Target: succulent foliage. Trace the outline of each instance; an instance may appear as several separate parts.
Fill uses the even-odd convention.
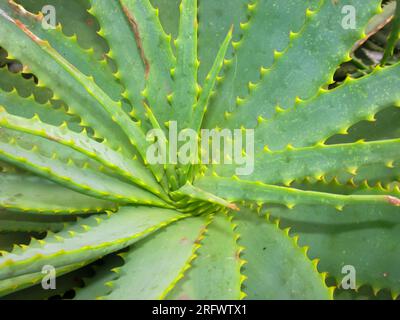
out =
[[[382,6],[381,0],[137,0],[0,0],[0,86],[0,250],[0,295],[6,298],[43,299],[73,291],[74,299],[332,299],[343,277],[342,268],[348,264],[357,270],[356,286],[371,289],[370,297],[384,289],[395,299],[400,293],[400,191],[398,187],[400,156],[400,64],[390,61],[399,34],[393,31],[382,65],[368,66],[359,74],[337,81],[333,78],[340,65],[355,60],[354,51],[392,19],[394,31],[400,25],[392,3]],[[152,142],[145,138],[150,129],[161,129],[168,138],[170,121],[176,121],[179,129],[254,129],[254,172],[238,177],[235,164],[151,164],[146,153]],[[43,277],[42,268],[47,265],[55,266],[58,278],[56,291],[44,291],[39,285]],[[41,7],[52,4],[57,12],[57,28],[44,28]],[[356,28],[342,28],[344,4],[356,8]],[[357,294],[337,291],[337,298],[356,298]],[[21,65],[21,70],[11,70],[10,65]]]

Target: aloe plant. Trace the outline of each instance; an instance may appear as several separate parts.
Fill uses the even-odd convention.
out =
[[[0,295],[9,298],[45,298],[74,289],[74,299],[330,299],[341,286],[348,265],[355,269],[356,289],[367,286],[376,294],[385,288],[394,299],[400,294],[400,205],[398,184],[400,152],[397,109],[400,99],[400,64],[377,66],[368,74],[338,83],[332,78],[339,65],[352,59],[353,45],[363,43],[368,22],[382,11],[381,0],[264,0],[94,0],[60,1],[1,0],[0,5],[0,42],[3,63],[18,61],[23,65],[20,73],[10,72],[6,67],[0,68],[0,158],[1,162],[0,192]],[[236,175],[237,164],[221,163],[202,164],[156,163],[149,161],[147,152],[151,144],[146,135],[152,129],[160,129],[168,140],[171,121],[176,121],[179,130],[230,129],[254,130],[254,169],[249,175]],[[57,291],[45,290],[40,286],[45,265],[54,267],[57,277]],[[56,7],[58,25],[54,28],[44,28],[45,15],[38,13],[46,3]],[[351,5],[356,14],[356,27],[342,27],[344,5]],[[84,283],[72,282],[73,277],[80,277]],[[89,276],[87,266],[95,270]]]

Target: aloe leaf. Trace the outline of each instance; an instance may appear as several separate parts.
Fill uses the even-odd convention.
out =
[[[203,85],[205,79],[213,65],[216,56],[218,52],[218,48],[233,25],[233,30],[237,32],[234,36],[235,41],[240,35],[240,23],[246,19],[247,9],[249,2],[248,0],[235,0],[227,1],[201,0],[199,4],[198,14],[199,18],[199,37],[198,41],[199,45],[199,58],[200,62],[199,73],[199,83]],[[232,53],[229,51],[228,56]]]
[[[237,202],[242,200],[247,201],[252,201],[262,203],[268,203],[283,204],[292,207],[298,204],[315,204],[313,205],[324,204],[333,206],[342,211],[344,206],[356,203],[365,204],[384,204],[388,206],[400,206],[400,199],[387,195],[344,195],[311,191],[306,191],[297,189],[265,184],[261,183],[229,178],[213,177],[205,177],[196,180],[195,185],[196,186],[210,192],[213,192],[216,196],[227,199],[232,202]]]
[[[204,116],[207,111],[209,101],[211,98],[215,85],[217,81],[218,75],[223,65],[224,58],[228,49],[232,36],[233,28],[228,33],[218,52],[217,56],[211,69],[205,80],[203,88],[201,90],[197,101],[193,107],[193,113],[191,116],[191,120],[189,127],[193,129],[200,134],[201,130],[201,126],[203,121]],[[192,166],[188,164],[179,169],[182,184],[193,179],[190,177],[195,174],[197,166]],[[188,175],[191,169],[194,171],[189,177]]]
[[[166,299],[181,300],[210,300],[217,299],[235,300],[243,298],[244,296],[241,290],[241,285],[245,278],[241,273],[241,268],[245,261],[240,258],[242,248],[238,246],[237,241],[239,235],[234,232],[235,226],[231,221],[231,218],[223,214],[217,214],[211,223],[208,227],[200,248],[196,252],[197,258],[191,263],[191,267],[168,295]]]
[[[247,8],[247,15],[241,22],[236,31],[241,34],[240,39],[238,36],[233,43],[233,54],[230,59],[224,61],[224,74],[219,83],[217,92],[212,100],[210,108],[206,115],[204,127],[213,128],[230,118],[230,114],[234,109],[237,97],[244,98],[259,80],[263,72],[273,64],[275,51],[281,52],[289,45],[290,35],[292,33],[298,32],[304,24],[306,19],[306,9],[319,5],[319,1],[308,0],[304,1],[289,0],[284,2],[277,0],[268,0],[264,1],[249,1]]]
[[[271,121],[263,121],[255,131],[255,145],[257,149],[266,145],[273,150],[279,150],[290,144],[297,147],[312,145],[325,140],[336,133],[345,133],[350,126],[362,120],[373,119],[376,113],[391,105],[396,105],[400,97],[398,93],[400,63],[390,67],[378,68],[371,74],[357,80],[348,78],[344,84],[333,90],[327,91],[322,91],[310,100],[298,102],[296,106],[290,110],[278,113]],[[313,122],[312,131],[304,127],[304,122]],[[382,81],[388,84],[385,90],[381,90],[379,85]]]
[[[170,194],[173,198],[176,197],[181,198],[179,197],[187,196],[191,198],[191,201],[195,200],[194,199],[198,200],[202,200],[208,202],[208,203],[212,203],[226,207],[231,209],[236,210],[238,209],[236,205],[229,202],[215,195],[211,192],[208,192],[192,185],[189,182],[182,187],[176,191]]]
[[[51,90],[44,88],[40,88],[36,86],[35,80],[33,77],[25,78],[23,72],[15,73],[10,71],[7,66],[5,66],[0,68],[0,75],[1,73],[0,81],[0,87],[3,92],[10,92],[16,90],[19,96],[24,97],[28,97],[33,95],[36,101],[40,104],[44,104],[48,102],[52,96]]]
[[[12,293],[2,297],[0,300],[4,300],[8,301],[15,300],[33,300],[37,301],[42,300],[64,299],[68,299],[76,288],[82,285],[82,279],[91,275],[92,270],[94,263],[67,273],[56,278],[56,288],[49,290],[44,290],[41,282],[33,286],[27,288],[12,292]],[[41,281],[45,275],[41,273],[42,276]]]
[[[80,131],[84,129],[79,116],[68,113],[68,106],[61,100],[55,98],[53,91],[46,87],[40,87],[36,85],[35,78],[32,74],[27,79],[27,75],[23,73],[12,73],[5,67],[0,69],[0,87],[1,103],[11,114],[27,117],[31,117],[36,113],[42,117],[42,119],[51,124],[55,124],[59,125],[64,122],[68,124],[71,130]]]
[[[108,216],[102,215],[93,216],[79,221],[75,224],[59,233],[51,235],[40,241],[33,243],[21,252],[11,252],[0,257],[0,279],[5,279],[37,272],[45,265],[50,265],[59,268],[93,259],[98,258],[132,244],[140,239],[166,225],[186,216],[172,210],[144,207],[124,207],[116,213]]]
[[[291,227],[291,234],[299,235],[299,243],[310,247],[309,256],[320,260],[319,270],[329,273],[340,284],[346,274],[343,270],[343,266],[351,266],[355,268],[356,274],[356,289],[365,284],[371,285],[376,293],[381,289],[390,289],[394,298],[400,294],[398,267],[398,243],[399,223],[398,208],[379,204],[360,204],[347,206],[339,216],[335,209],[321,204],[315,206],[301,205],[290,210],[280,207],[268,209],[272,216],[281,218],[284,227]],[[394,196],[399,196],[399,191],[391,192],[386,190],[368,189],[359,191],[353,187],[353,194],[361,194],[368,193],[383,194],[388,193]]]
[[[4,68],[0,68],[0,104],[12,114],[24,117],[32,117],[37,113],[45,122],[56,125],[60,125],[65,121],[73,131],[79,131],[83,129],[80,123],[80,119],[79,117],[68,114],[63,102],[59,100],[53,100],[51,91],[46,88],[41,88],[37,87],[33,79],[26,79],[20,74],[14,74],[8,71]]]
[[[64,145],[82,153],[94,159],[137,184],[159,195],[165,196],[161,187],[157,184],[155,180],[138,160],[130,160],[125,158],[119,153],[111,149],[104,144],[97,142],[89,137],[84,133],[76,133],[69,130],[67,126],[60,127],[52,126],[42,122],[37,115],[31,119],[26,119],[19,117],[12,116],[0,108],[0,123],[3,127],[22,132],[35,135]]]
[[[41,178],[33,176],[10,174],[0,174],[1,201],[0,206],[9,210],[34,213],[47,214],[67,214],[88,213],[99,212],[107,210],[113,210],[117,208],[116,204],[106,201],[90,197],[85,195],[68,189]]]
[[[167,162],[164,166],[164,168],[161,166],[151,166],[154,175],[158,181],[162,184],[165,178],[168,185],[166,189],[171,189],[175,190],[178,188],[177,179],[178,181],[177,175],[175,171],[175,165],[170,163],[169,154],[167,157]],[[158,130],[163,133],[161,137],[159,135],[156,141],[155,137],[153,143],[159,143],[160,146],[164,146],[166,150],[169,150],[169,142],[166,137],[162,130],[163,130],[157,119],[154,114],[150,107],[144,102],[144,106],[146,111],[146,115],[155,130]]]
[[[92,268],[94,275],[85,277],[82,279],[84,283],[83,287],[74,288],[75,293],[74,300],[95,300],[107,295],[111,293],[113,285],[113,281],[119,277],[117,272],[118,268],[124,264],[123,253],[109,255],[100,260],[100,263],[96,263]]]
[[[340,134],[333,136],[326,141],[327,144],[335,144],[350,143],[362,140],[369,141],[391,139],[395,139],[399,137],[400,131],[400,108],[394,106],[390,106],[382,110],[375,114],[374,119],[360,121],[352,126],[347,130],[347,134]]]
[[[400,180],[400,168],[398,164],[394,165],[388,163],[384,165],[379,164],[369,165],[359,167],[355,172],[353,171],[351,172],[343,170],[337,171],[324,176],[329,180],[331,180],[335,178],[339,181],[343,183],[348,183],[358,185],[362,184],[365,180],[369,185],[376,185],[378,184],[387,185]]]
[[[336,135],[330,138],[325,142],[328,144],[347,143],[357,141],[364,139],[368,141],[390,139],[396,139],[399,135],[400,109],[396,107],[389,107],[376,114],[374,121],[362,121],[349,128],[347,135]],[[349,181],[356,184],[360,184],[365,180],[374,185],[379,182],[385,185],[399,179],[399,170],[398,161],[385,161],[385,163],[377,164],[370,164],[362,165],[354,171],[354,166],[352,170],[341,169],[327,174],[328,179],[335,177],[341,182]]]
[[[142,94],[155,114],[160,124],[164,125],[164,123],[170,120],[171,112],[167,97],[171,93],[173,83],[171,75],[171,70],[175,65],[175,58],[171,46],[171,38],[166,35],[160,23],[157,10],[153,8],[149,0],[121,0],[121,4],[128,18],[134,20],[138,26],[137,36],[140,40],[139,51],[140,49],[145,68],[146,86]]]
[[[92,50],[86,50],[79,46],[76,36],[69,37],[64,34],[60,23],[58,23],[55,29],[51,28],[44,28],[42,24],[44,18],[43,14],[34,15],[27,11],[21,6],[11,1],[6,0],[7,4],[2,7],[9,15],[19,20],[23,23],[34,33],[40,38],[49,42],[51,46],[67,60],[83,73],[87,76],[92,76],[101,89],[107,93],[113,100],[120,100],[122,91],[122,87],[119,85],[114,77],[110,68],[105,60],[99,61]]]
[[[40,271],[35,273],[21,275],[19,276],[3,280],[0,280],[0,298],[8,294],[22,290],[36,284],[37,283],[41,282],[45,274]],[[57,269],[57,276],[61,276],[72,271],[80,268],[91,262],[89,261],[81,263],[83,262],[77,264],[73,264],[69,266],[62,267]]]
[[[124,98],[128,99],[133,105],[133,115],[140,120],[145,121],[143,106],[143,98],[141,94],[145,87],[145,67],[141,51],[136,41],[139,40],[137,32],[137,25],[134,19],[130,19],[125,15],[124,10],[120,2],[116,1],[108,1],[90,0],[91,7],[89,12],[95,16],[99,21],[101,28],[99,32],[108,42],[112,48],[108,54],[108,56],[112,57],[117,65],[118,71],[115,75],[123,83],[125,90],[122,94]]]
[[[275,53],[275,60],[273,66],[265,72],[260,81],[254,85],[245,101],[239,103],[240,107],[236,108],[229,118],[229,126],[234,129],[243,126],[247,128],[252,128],[257,125],[258,117],[269,118],[274,114],[277,106],[284,109],[292,108],[298,98],[308,99],[317,93],[322,84],[333,82],[333,75],[336,70],[337,65],[349,59],[349,52],[354,43],[363,36],[363,29],[374,13],[380,10],[380,0],[371,0],[366,7],[364,0],[351,0],[348,4],[353,6],[357,13],[357,25],[355,29],[342,27],[341,23],[343,19],[342,6],[335,4],[328,0],[323,0],[315,11],[307,10],[307,20],[301,30],[297,33],[292,33],[289,45],[285,51]]]
[[[397,17],[392,17],[393,2],[378,0],[285,0],[107,0],[0,0],[0,141],[0,235],[0,293],[6,299],[50,297],[39,290],[44,265],[54,266],[61,282],[56,294],[67,300],[76,291],[75,299],[318,299],[347,298],[400,296],[397,238],[400,206],[398,135],[399,63],[388,66],[365,66],[354,49],[370,47],[378,57],[383,51],[373,40],[383,40],[381,29],[393,19],[394,31],[387,48],[390,52],[397,36]],[[193,131],[198,133],[196,144],[211,129],[212,163],[181,163],[193,137]],[[333,293],[341,284],[343,267],[354,266],[359,294]],[[48,15],[40,12],[45,4],[56,8],[56,29],[41,28]],[[177,121],[177,130],[189,129],[184,142],[176,135],[173,121]],[[239,131],[246,134],[245,146],[239,150]],[[235,132],[235,142],[226,136],[226,130]],[[81,282],[65,283],[75,275]],[[163,162],[165,148],[169,154]]]
[[[96,59],[100,61],[104,60],[110,62],[106,55],[109,49],[107,42],[96,32],[100,29],[97,20],[88,13],[90,6],[87,0],[66,1],[60,0],[19,0],[17,2],[31,12],[39,14],[44,6],[51,5],[55,8],[57,15],[57,20],[61,25],[64,34],[71,38],[75,38],[80,46],[84,49],[94,53]],[[72,11],[74,14],[70,15]]]
[[[92,78],[84,75],[66,60],[50,46],[49,42],[42,40],[35,35],[22,23],[11,18],[2,9],[0,19],[0,30],[5,33],[9,33],[10,37],[2,38],[2,44],[11,52],[29,66],[37,75],[42,83],[46,84],[50,84],[53,89],[69,106],[71,111],[80,115],[84,122],[95,129],[101,137],[105,138],[107,142],[114,148],[124,146],[124,152],[133,154],[132,146],[130,142],[136,143],[141,141],[137,135],[142,139],[140,127],[137,123],[130,120],[129,116],[121,109],[122,105],[114,101],[96,85]],[[85,108],[89,104],[92,108]]]
[[[69,153],[62,150],[64,147],[41,138],[25,134],[15,134],[3,128],[0,131],[0,158],[30,171],[85,194],[117,202],[151,204],[164,206],[165,202],[156,196],[136,186],[112,177],[100,171],[98,166],[93,165],[88,158],[74,159],[75,154],[71,152]],[[60,153],[63,156],[67,155],[67,158],[59,157]]]
[[[323,175],[345,171],[355,175],[358,169],[363,166],[380,165],[381,167],[392,166],[394,162],[399,160],[400,154],[398,146],[400,142],[399,138],[398,139],[386,140],[366,142],[362,141],[354,143],[331,145],[326,145],[322,144],[311,147],[297,148],[290,147],[285,150],[273,152],[267,150],[262,154],[256,155],[254,161],[254,169],[252,173],[242,178],[247,180],[260,181],[267,183],[279,183],[289,185],[291,181],[299,178],[310,177],[318,178]],[[235,175],[234,166],[216,166],[216,171],[224,176],[230,176]]]
[[[371,185],[366,181],[361,182],[357,185],[353,183],[341,183],[337,178],[331,179],[326,178],[328,177],[322,177],[321,180],[315,180],[309,179],[299,180],[292,183],[292,187],[304,190],[308,190],[320,192],[328,192],[338,194],[348,195],[355,194],[372,194],[391,195],[397,198],[399,190],[395,185],[384,187],[380,184],[376,185]]]
[[[176,52],[176,65],[173,70],[173,92],[170,97],[170,101],[173,114],[172,119],[177,122],[179,131],[188,127],[193,112],[193,108],[197,100],[198,85],[197,82],[197,73],[199,65],[197,51],[197,34],[198,30],[197,13],[197,0],[182,0],[180,7],[180,18],[179,37],[175,40]]]
[[[234,216],[234,223],[237,224],[237,232],[240,233],[239,244],[244,247],[240,257],[247,262],[242,268],[242,272],[246,278],[243,289],[249,299],[333,299],[333,290],[328,288],[324,282],[326,275],[320,274],[317,269],[316,265],[317,261],[311,261],[307,255],[307,249],[299,246],[296,238],[291,238],[288,234],[288,230],[280,230],[278,222],[272,223],[266,218],[256,212],[243,207],[242,210]]]
[[[180,12],[179,7],[182,0],[172,0],[168,1],[162,0],[150,0],[153,6],[158,9],[159,13],[159,18],[165,32],[172,35],[172,37],[177,38],[179,33],[179,28]]]
[[[118,279],[112,282],[112,292],[104,298],[109,299],[163,299],[167,294],[183,276],[185,271],[189,268],[192,261],[196,257],[195,253],[201,245],[200,241],[206,227],[207,221],[204,217],[197,217],[182,220],[177,222],[133,245],[127,253],[123,254],[125,264],[117,269]]]
[[[15,88],[10,92],[5,92],[0,89],[0,105],[7,110],[10,114],[21,117],[28,118],[32,118],[36,114],[45,122],[54,125],[59,126],[66,123],[69,128],[75,132],[83,130],[76,118],[67,114],[64,110],[57,108],[50,102],[43,104],[36,102],[34,96],[32,95],[26,98],[20,97]]]
[[[204,82],[203,88],[201,90],[198,101],[194,107],[194,113],[192,123],[192,127],[199,133],[202,124],[204,115],[207,114],[209,100],[210,100],[213,90],[217,81],[218,75],[222,68],[225,56],[229,47],[230,42],[232,38],[233,28],[231,28],[223,42],[220,47],[213,65],[206,78]]]

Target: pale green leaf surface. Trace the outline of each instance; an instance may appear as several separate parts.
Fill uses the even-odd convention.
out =
[[[173,288],[175,284],[183,275],[196,250],[199,245],[199,240],[203,233],[206,226],[207,220],[203,217],[197,217],[195,218],[188,218],[177,222],[165,228],[137,243],[131,247],[127,253],[123,255],[125,264],[118,269],[119,277],[113,283],[113,289],[110,295],[104,298],[109,299],[162,299]]]
[[[241,291],[242,277],[240,272],[242,261],[239,256],[241,248],[237,244],[236,240],[238,236],[234,231],[234,226],[231,222],[229,217],[223,214],[217,214],[209,226],[200,247],[196,252],[197,256],[195,260],[191,263],[191,267],[185,274],[183,278],[167,296],[167,299],[178,300],[236,300],[243,297]]]
[[[244,248],[241,258],[247,261],[242,270],[247,279],[244,283],[243,291],[247,294],[247,299],[332,299],[332,294],[325,284],[322,275],[318,273],[313,263],[306,255],[304,250],[298,246],[295,240],[291,238],[275,224],[271,223],[265,217],[257,215],[257,212],[244,208],[234,216],[234,223],[237,224],[237,231],[241,236],[239,242]]]
[[[100,215],[83,219],[58,234],[50,235],[41,241],[31,244],[24,251],[12,252],[0,257],[0,279],[6,279],[40,271],[43,266],[49,264],[55,267],[62,267],[101,257],[130,245],[149,234],[168,224],[185,217],[184,215],[172,210],[143,207],[125,207],[110,216]]]
[[[114,203],[90,197],[80,193],[71,190],[41,178],[27,175],[5,174],[0,174],[0,206],[9,210],[24,212],[46,214],[67,214],[90,213],[116,209],[117,205]]]

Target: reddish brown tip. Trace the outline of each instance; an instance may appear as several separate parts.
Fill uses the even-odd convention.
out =
[[[228,208],[229,208],[236,211],[240,211],[240,208],[234,204],[232,203],[230,204],[229,204]]]
[[[386,198],[388,202],[392,205],[396,206],[400,206],[400,199],[392,196],[387,196]]]

